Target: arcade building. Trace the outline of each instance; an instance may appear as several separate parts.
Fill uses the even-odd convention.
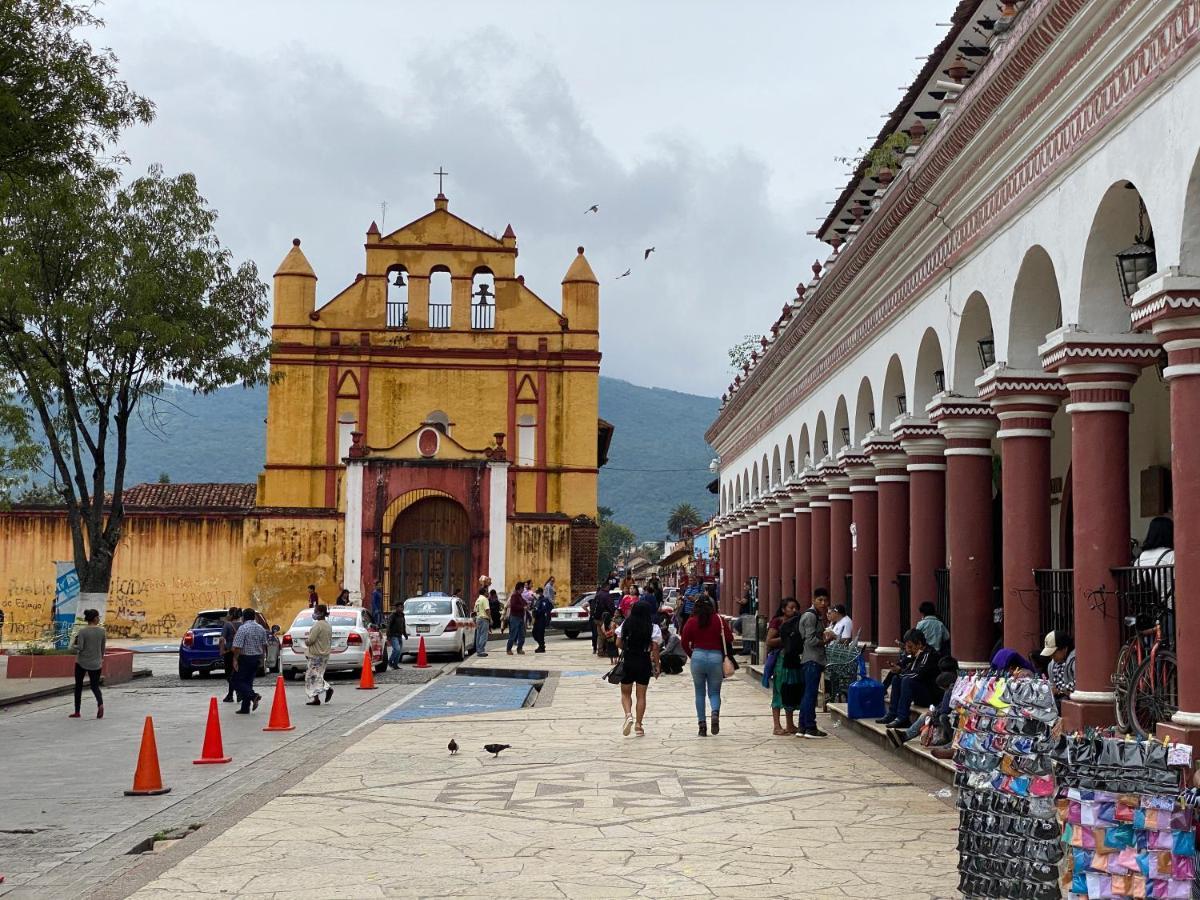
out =
[[[707,435],[720,458],[720,552],[724,602],[731,605],[749,580],[757,586],[760,615],[772,615],[780,598],[825,586],[846,606],[879,667],[895,656],[898,638],[930,600],[950,627],[952,654],[966,667],[984,667],[999,643],[1031,654],[1051,629],[1071,631],[1077,643],[1077,685],[1063,712],[1068,729],[1113,722],[1116,666],[1132,614],[1152,611],[1162,627],[1163,651],[1176,647],[1177,668],[1154,679],[1160,732],[1194,744],[1200,732],[1200,355],[1200,77],[1200,1],[1126,3],[1119,0],[961,0],[949,29],[816,229],[831,253],[783,305],[750,362],[735,378]],[[1133,565],[1155,517],[1174,522],[1173,564]]]

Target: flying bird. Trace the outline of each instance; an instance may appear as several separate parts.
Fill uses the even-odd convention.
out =
[[[448,748],[450,755],[456,755],[459,749],[459,746],[453,738],[449,741]]]
[[[652,246],[653,247],[647,248],[644,252],[644,261],[648,259],[649,255],[654,252],[656,248]]]
[[[592,213],[598,213],[599,208],[597,204],[590,206],[586,211],[585,209],[585,214]]]
[[[498,756],[504,749],[509,749],[511,745],[491,743],[484,746],[485,751],[493,754],[494,758],[498,758]]]
[[[631,273],[631,269],[627,269],[625,272],[618,276],[617,275],[617,280],[629,276]]]

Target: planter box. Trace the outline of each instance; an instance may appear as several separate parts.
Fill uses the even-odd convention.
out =
[[[31,655],[9,654],[7,661],[7,678],[74,678],[75,655]],[[102,677],[106,685],[118,684],[131,680],[133,668],[133,652],[125,649],[114,649],[106,651],[102,665]]]

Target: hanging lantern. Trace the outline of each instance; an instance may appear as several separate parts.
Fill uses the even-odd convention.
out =
[[[1145,206],[1139,197],[1139,217],[1138,230],[1134,244],[1115,255],[1122,295],[1126,305],[1130,305],[1132,296],[1136,293],[1139,283],[1157,271],[1157,263],[1153,235],[1147,235],[1145,227]]]
[[[981,366],[985,370],[995,364],[995,345],[993,336],[989,336],[978,341],[978,349]]]
[[[902,393],[895,396],[897,410],[899,415],[905,415],[907,412],[906,394]]]
[[[944,370],[939,369],[934,372],[933,375],[936,393],[941,393],[945,391],[945,375]]]

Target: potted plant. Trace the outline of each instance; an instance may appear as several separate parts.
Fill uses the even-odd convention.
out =
[[[903,132],[894,132],[867,154],[867,175],[876,179],[880,184],[887,185],[894,179],[896,169],[899,168],[901,158],[911,142],[909,136]]]

